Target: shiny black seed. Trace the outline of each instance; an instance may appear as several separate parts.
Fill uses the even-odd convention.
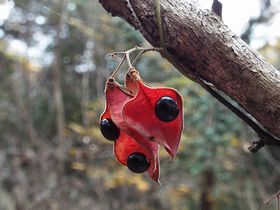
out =
[[[114,141],[118,139],[120,135],[120,131],[118,127],[115,125],[111,119],[103,119],[100,123],[100,130],[102,134],[105,138],[109,140]]]
[[[167,122],[169,122],[173,120],[177,117],[179,113],[179,109],[177,103],[171,97],[165,96],[161,98],[160,98],[156,104],[155,107],[155,113],[158,118],[162,121]]]
[[[142,173],[148,170],[150,164],[146,158],[146,156],[142,153],[133,153],[128,157],[127,161],[127,165],[130,170],[135,173]]]

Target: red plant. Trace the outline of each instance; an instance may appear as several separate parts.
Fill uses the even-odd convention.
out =
[[[173,158],[177,152],[183,127],[183,103],[181,95],[174,89],[162,87],[163,88],[156,88],[148,86],[141,80],[137,71],[132,66],[126,75],[125,86],[119,84],[111,76],[107,81],[105,90],[106,100],[106,106],[105,110],[101,116],[100,127],[102,133],[105,138],[114,141],[114,153],[117,161],[126,166],[132,171],[136,173],[142,173],[147,171],[149,175],[154,181],[159,182],[159,161],[158,152],[161,144],[171,156]]]

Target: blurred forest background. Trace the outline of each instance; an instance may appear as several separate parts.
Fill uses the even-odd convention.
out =
[[[26,0],[7,1],[1,0],[0,4],[8,3],[10,10],[9,17],[0,22],[0,169],[0,210],[27,210],[31,209],[70,210],[82,209],[105,210],[192,210],[197,209],[214,210],[266,210],[275,209],[275,204],[264,205],[262,202],[280,189],[280,154],[277,148],[267,147],[255,154],[248,153],[247,147],[257,136],[240,120],[226,108],[214,99],[201,88],[181,75],[165,60],[156,53],[149,53],[141,59],[137,66],[142,76],[148,83],[173,87],[181,92],[185,101],[185,129],[177,158],[171,161],[165,151],[161,151],[161,187],[149,180],[146,174],[136,175],[115,161],[112,150],[112,143],[105,140],[99,130],[99,117],[104,108],[104,86],[106,79],[117,64],[108,56],[109,52],[124,50],[137,45],[147,46],[142,36],[121,19],[111,17],[96,0],[46,0],[42,1]],[[276,7],[271,0],[262,0],[262,7],[258,17],[251,18],[241,37],[249,44],[253,37],[254,28],[258,25],[266,26],[280,8]],[[272,43],[268,42],[259,50],[276,68],[280,68],[280,40]]]

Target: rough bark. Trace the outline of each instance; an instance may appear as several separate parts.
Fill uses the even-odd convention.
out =
[[[200,9],[196,2],[192,0],[161,0],[161,8],[162,24],[164,32],[165,51],[161,54],[165,57],[183,74],[197,83],[201,84],[202,79],[213,84],[216,88],[229,96],[234,100],[259,122],[262,126],[274,135],[280,138],[280,72],[278,71],[256,52],[252,49],[227,27],[219,17],[211,11]],[[159,36],[157,28],[155,9],[155,0],[100,0],[100,2],[107,11],[114,15],[122,17],[142,33],[143,36],[154,46],[159,46]]]

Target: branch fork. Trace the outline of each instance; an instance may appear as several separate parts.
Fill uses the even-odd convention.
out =
[[[151,51],[155,51],[159,52],[162,51],[162,48],[151,47],[147,48],[143,47],[135,46],[134,47],[126,51],[114,52],[109,55],[118,60],[120,60],[120,62],[109,78],[110,79],[114,79],[121,68],[126,60],[129,68],[128,71],[131,71],[129,70],[134,69],[134,66],[141,56],[147,52]],[[138,54],[131,63],[130,54],[134,52],[138,52]],[[123,57],[118,57],[121,56]]]

